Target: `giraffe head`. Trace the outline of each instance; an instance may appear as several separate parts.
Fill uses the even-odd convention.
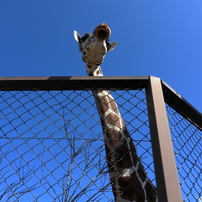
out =
[[[95,69],[102,63],[106,53],[112,50],[116,47],[117,43],[118,42],[115,42],[109,43],[109,38],[111,34],[111,30],[107,24],[103,23],[96,27],[92,34],[87,33],[82,37],[79,35],[77,31],[74,31],[74,37],[77,42],[78,42],[79,48],[79,49],[82,53],[82,58],[84,62],[85,62],[87,66],[87,70],[92,69],[96,70]]]

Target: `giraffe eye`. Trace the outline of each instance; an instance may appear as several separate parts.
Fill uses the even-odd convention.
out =
[[[81,38],[82,43],[85,42],[85,41],[90,35],[91,34],[87,33]]]
[[[107,51],[108,49],[109,51],[110,46],[111,46],[109,42],[109,40],[106,40]]]
[[[85,40],[88,38],[85,36],[84,35],[81,39],[82,43],[86,41]]]

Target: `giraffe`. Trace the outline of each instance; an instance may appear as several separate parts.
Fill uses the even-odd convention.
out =
[[[148,178],[141,163],[128,131],[125,123],[119,111],[117,104],[111,94],[109,90],[93,90],[93,93],[98,110],[104,135],[105,146],[108,168],[113,194],[116,202],[158,202],[156,188]],[[104,76],[100,67],[107,52],[111,51],[117,46],[117,42],[109,43],[109,38],[111,34],[111,29],[107,24],[103,23],[95,28],[92,34],[86,33],[82,38],[77,31],[74,31],[74,38],[78,43],[79,49],[82,53],[82,59],[86,64],[86,69],[89,76]]]

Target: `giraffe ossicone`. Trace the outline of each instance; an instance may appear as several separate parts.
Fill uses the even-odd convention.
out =
[[[118,106],[109,90],[93,90],[93,94],[95,99],[102,126],[104,136],[106,155],[108,166],[108,170],[113,193],[116,202],[157,202],[158,200],[156,188],[147,176],[138,156],[132,140],[130,136],[125,123],[119,111]],[[86,65],[86,69],[89,76],[103,76],[102,71],[100,66],[102,63],[106,53],[116,48],[117,42],[109,43],[109,38],[111,34],[111,30],[107,24],[103,23],[95,28],[92,34],[87,32],[82,38],[75,30],[74,33],[74,38],[78,43],[79,49],[82,53],[82,58]]]

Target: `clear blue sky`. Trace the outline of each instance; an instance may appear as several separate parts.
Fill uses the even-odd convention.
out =
[[[85,65],[81,59],[81,53],[79,52],[77,44],[73,37],[73,31],[76,30],[82,35],[86,32],[92,32],[95,27],[101,23],[106,23],[111,27],[112,31],[111,41],[118,41],[118,46],[112,52],[108,53],[102,66],[104,75],[109,76],[146,76],[151,75],[159,77],[167,83],[197,109],[202,113],[202,95],[201,95],[202,83],[202,0],[178,0],[172,1],[152,0],[148,1],[144,0],[129,0],[125,1],[115,0],[107,1],[99,0],[71,0],[20,0],[16,1],[0,0],[0,77],[39,76],[86,76]]]
[[[76,30],[81,34],[92,31],[99,23],[106,23],[111,27],[112,31],[111,41],[118,41],[118,45],[116,49],[108,54],[102,66],[104,75],[109,76],[143,76],[152,75],[161,78],[192,104],[196,108],[201,112],[202,110],[202,98],[201,94],[202,80],[202,0],[196,0],[192,1],[188,0],[162,1],[163,0],[147,1],[143,0],[139,1],[135,0],[121,1],[114,0],[110,1],[100,1],[90,0],[86,1],[54,0],[33,0],[5,1],[1,0],[0,5],[0,77],[11,76],[86,76],[85,66],[81,59],[81,55],[78,49],[76,42],[73,37],[73,31]]]

